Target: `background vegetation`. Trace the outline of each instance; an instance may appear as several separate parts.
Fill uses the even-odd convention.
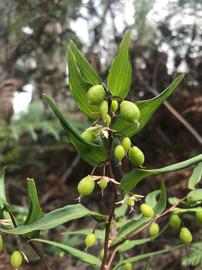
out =
[[[133,70],[133,81],[130,99],[134,100],[150,98],[160,92],[180,73],[186,73],[185,79],[175,93],[153,119],[151,123],[136,138],[138,144],[146,154],[146,167],[158,167],[177,162],[191,157],[201,152],[202,136],[201,114],[202,110],[202,93],[201,89],[202,75],[202,5],[201,0],[181,0],[165,1],[164,6],[160,9],[160,1],[150,0],[94,0],[9,0],[0,2],[1,15],[0,28],[0,153],[0,168],[7,166],[6,174],[7,184],[12,193],[8,194],[12,203],[27,206],[25,184],[26,177],[33,177],[36,181],[39,188],[39,195],[42,206],[47,211],[74,201],[76,197],[76,186],[79,180],[91,170],[81,161],[72,147],[66,143],[67,139],[53,115],[40,98],[44,92],[55,99],[64,113],[81,131],[88,126],[88,122],[77,110],[68,88],[67,53],[68,40],[73,39],[86,55],[90,62],[101,76],[105,77],[117,47],[126,29],[131,28],[133,35],[131,54]],[[163,176],[171,194],[183,195],[191,171],[188,169],[178,173]],[[171,255],[164,255],[152,262],[151,266],[155,269],[193,269],[181,265],[179,251]],[[53,266],[60,263],[60,269],[76,269],[84,267],[79,265],[71,259],[49,248],[47,251]],[[16,98],[32,91],[32,100],[29,106],[23,113],[19,114],[14,111]],[[150,189],[155,188],[155,183],[150,177],[140,188],[142,193],[146,193]],[[58,231],[48,237],[61,239]],[[173,240],[166,239],[166,235],[161,238],[162,243]],[[1,256],[6,266],[7,259],[5,253]],[[97,207],[91,200],[84,203]],[[99,209],[106,209],[100,202]],[[79,224],[72,224],[74,228],[79,228]],[[197,237],[200,242],[200,235],[197,230]],[[61,238],[63,242],[68,241],[65,237]],[[154,248],[148,245],[147,250]],[[74,241],[73,237],[69,240]]]

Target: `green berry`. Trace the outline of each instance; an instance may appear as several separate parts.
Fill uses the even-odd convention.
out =
[[[154,237],[158,235],[159,233],[160,228],[159,227],[158,223],[152,223],[150,227],[149,228],[149,235],[152,237]]]
[[[107,185],[108,185],[108,181],[104,178],[101,178],[98,183],[98,184],[102,190],[106,189]]]
[[[128,262],[124,264],[124,270],[132,270],[132,263]]]
[[[82,138],[86,141],[92,143],[94,142],[96,137],[94,131],[91,129],[86,129],[81,135]]]
[[[138,121],[140,117],[140,113],[139,109],[133,102],[127,101],[122,101],[120,105],[120,114],[125,120],[129,122],[134,123],[138,122]]]
[[[89,103],[96,105],[100,104],[103,100],[105,96],[105,91],[102,85],[97,85],[93,86],[88,90],[87,95],[87,99]]]
[[[192,235],[189,229],[185,227],[184,227],[182,228],[181,228],[180,232],[179,237],[182,243],[187,244],[191,243],[192,241]]]
[[[11,256],[10,261],[11,265],[16,268],[20,267],[22,265],[23,259],[22,253],[19,251],[14,251]]]
[[[102,248],[100,252],[100,258],[103,259],[104,255],[104,248]]]
[[[126,204],[131,207],[133,207],[135,204],[135,199],[131,197],[128,197],[126,200]]]
[[[118,104],[117,100],[112,100],[111,102],[110,111],[115,113],[116,112],[118,108]]]
[[[196,212],[196,219],[198,223],[202,224],[202,211],[198,212]]]
[[[145,160],[144,154],[143,153],[138,147],[134,146],[132,147],[130,147],[129,152],[129,159],[131,162],[132,163],[137,166],[142,166]]]
[[[111,122],[111,116],[108,114],[107,114],[104,121],[108,127],[110,126]]]
[[[4,244],[3,242],[3,238],[1,234],[0,237],[0,254],[3,250]]]
[[[104,122],[105,119],[108,113],[108,102],[105,100],[103,100],[100,105],[100,109],[99,110],[102,121]]]
[[[141,204],[140,206],[140,210],[142,214],[146,217],[153,217],[154,216],[154,212],[152,208],[148,205],[144,203],[145,204]]]
[[[94,233],[90,233],[86,236],[85,241],[86,248],[88,248],[94,246],[97,240],[95,234]]]
[[[131,141],[129,137],[124,137],[122,141],[122,145],[124,148],[124,149],[126,152],[130,149],[131,145]]]
[[[169,220],[169,225],[173,230],[177,230],[179,229],[181,225],[181,221],[180,217],[176,214],[172,214]]]
[[[95,181],[94,181],[92,176],[89,175],[87,176],[81,180],[80,181],[77,187],[78,193],[79,191],[80,196],[86,196],[90,195],[93,191],[95,187]]]
[[[114,151],[115,158],[120,162],[123,158],[125,154],[125,151],[122,145],[117,145]]]

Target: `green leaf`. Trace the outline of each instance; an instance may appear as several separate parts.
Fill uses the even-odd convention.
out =
[[[117,270],[123,265],[127,263],[127,262],[132,263],[136,262],[140,260],[145,260],[147,258],[153,257],[164,253],[171,252],[177,249],[184,247],[184,245],[180,245],[173,247],[164,249],[157,251],[151,252],[136,256],[132,257],[128,259],[122,260],[117,264],[115,266],[112,270]]]
[[[202,162],[200,162],[194,169],[192,174],[190,178],[189,177],[188,186],[189,189],[193,189],[194,190],[196,185],[200,182],[202,175]]]
[[[107,82],[110,92],[113,96],[117,96],[122,98],[123,100],[127,95],[131,84],[132,78],[132,69],[131,64],[129,58],[129,51],[128,53],[129,48],[131,35],[131,31],[128,31],[125,35],[120,45],[120,47],[117,55],[113,61],[110,69],[108,77]]]
[[[88,84],[93,85],[102,84],[102,82],[95,70],[93,68],[84,56],[80,51],[72,40],[70,42],[70,47],[73,54],[75,58],[76,63],[79,69],[81,75],[81,79],[88,83]]]
[[[122,178],[121,182],[121,186],[124,190],[129,191],[136,187],[136,186],[140,181],[146,177],[153,175],[155,175],[172,172],[180,170],[198,163],[198,162],[202,161],[202,154],[201,154],[197,156],[189,159],[182,162],[178,163],[172,165],[157,169],[148,169],[150,170],[142,169],[135,169],[131,171]]]
[[[61,112],[59,110],[56,105],[50,97],[46,96],[44,96],[44,100],[46,101],[60,121],[60,122],[66,133],[69,138],[70,141],[74,146],[79,153],[82,158],[89,164],[93,166],[95,166],[99,165],[104,162],[107,158],[107,152],[103,145],[99,145],[86,142],[77,132],[65,119]]]
[[[89,85],[83,81],[82,77],[77,65],[74,54],[73,53],[71,48],[69,46],[68,53],[68,59],[69,79],[69,84],[71,92],[76,102],[76,103],[79,108],[85,115],[94,120],[98,118],[97,117],[95,113],[99,111],[99,106],[95,105],[88,104],[87,99],[87,92],[89,88]]]
[[[201,212],[202,211],[202,207],[187,208],[181,208],[175,207],[173,211],[173,212],[177,214],[181,213],[196,212]]]
[[[148,194],[147,195],[145,198],[145,203],[149,205],[150,207],[154,208],[156,206],[157,202],[157,198],[160,193],[160,190],[156,190],[152,192],[151,192]]]
[[[151,99],[135,102],[138,107],[140,111],[140,121],[139,119],[140,125],[132,124],[126,121],[120,116],[118,118],[115,122],[113,126],[113,129],[125,135],[130,137],[134,135],[144,128],[154,113],[160,106],[173,92],[183,79],[184,75],[182,74],[175,79],[161,94]]]
[[[24,224],[26,225],[31,224],[39,219],[43,216],[43,212],[40,205],[38,198],[36,186],[34,180],[35,179],[26,179],[28,180],[27,185],[28,189],[29,207],[28,214]],[[35,231],[28,234],[27,237],[32,238],[32,237],[36,237],[39,235],[39,231]]]
[[[83,229],[79,230],[73,231],[67,231],[60,234],[64,235],[82,235],[86,236],[88,234],[92,232],[92,229]],[[95,230],[94,233],[96,235],[97,239],[103,240],[105,235],[104,231],[100,230]]]
[[[202,266],[202,242],[198,242],[200,243],[194,243],[186,253],[186,257],[185,255],[182,259],[182,265],[185,266],[196,266],[193,268],[196,269],[195,267],[200,266]],[[201,268],[196,268],[199,269]]]
[[[160,197],[158,201],[157,202],[157,203],[154,208],[154,211],[155,215],[158,215],[164,211],[166,207],[167,198],[166,193],[166,189],[164,184],[162,181],[160,193]]]
[[[92,216],[96,219],[100,221],[105,219],[105,217],[97,212],[91,211],[82,205],[80,204],[76,204],[74,205],[70,205],[62,207],[50,212],[50,213],[46,214],[42,217],[31,224],[23,225],[16,228],[9,228],[1,227],[0,225],[0,231],[12,234],[15,234],[20,235],[29,233],[34,231],[43,230],[48,230],[54,228],[55,228],[60,225],[76,219],[81,218],[87,216]]]
[[[198,190],[194,190],[188,193],[187,198],[187,200],[193,202],[198,201],[202,201],[202,189],[196,189]]]
[[[137,221],[137,217],[136,217],[132,219],[124,225],[122,226],[118,232],[116,239],[112,242],[112,244],[116,244],[117,243],[124,238],[133,232],[134,232],[139,229],[139,228],[143,226],[151,220],[151,218],[146,217],[142,217],[142,215],[140,215],[140,217]]]
[[[143,239],[127,240],[116,249],[120,252],[120,253],[125,252],[135,247],[136,246],[144,244],[151,241],[153,239],[149,238],[145,238]]]
[[[5,191],[5,180],[4,182],[5,174],[5,170],[3,169],[1,170],[0,171],[0,198],[4,200],[6,203],[7,201]],[[1,205],[0,205],[1,208],[3,206]]]
[[[88,253],[86,253],[75,248],[71,247],[70,246],[59,243],[52,241],[40,239],[32,239],[32,241],[37,242],[45,243],[52,246],[57,247],[60,249],[61,249],[74,257],[80,259],[78,260],[88,264],[95,266],[99,266],[101,265],[101,261],[96,257]]]

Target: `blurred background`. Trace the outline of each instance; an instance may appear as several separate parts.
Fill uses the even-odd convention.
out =
[[[76,186],[79,180],[92,170],[80,159],[74,149],[69,143],[57,120],[42,99],[43,92],[53,97],[69,121],[81,132],[89,125],[88,121],[76,107],[68,86],[67,48],[69,41],[73,39],[103,79],[106,79],[111,62],[116,52],[124,33],[128,29],[132,29],[132,41],[130,55],[133,68],[133,81],[129,99],[134,101],[151,98],[163,90],[181,73],[186,73],[185,79],[165,105],[161,107],[143,131],[134,138],[134,142],[143,150],[146,156],[146,167],[151,168],[165,166],[172,163],[181,161],[200,153],[202,149],[202,50],[202,0],[62,0],[0,0],[0,168],[7,166],[6,175],[8,196],[11,202],[18,205],[27,206],[26,189],[26,177],[33,177],[36,181],[42,206],[45,211],[49,211],[75,201],[77,195]],[[165,181],[171,195],[180,196],[186,191],[186,184],[191,171],[187,169],[175,174],[163,175]],[[161,257],[161,263],[156,259],[153,263],[153,269],[195,269],[188,266],[181,266],[180,257],[177,251],[173,256]],[[48,250],[52,264],[63,269],[77,269],[76,262],[67,256],[60,258],[56,251]],[[150,181],[154,178],[149,178],[139,188],[139,192],[144,193],[159,187],[159,181]],[[6,253],[2,259],[2,269],[8,269]],[[94,208],[92,201],[84,201]],[[48,237],[55,237],[56,231]],[[80,265],[80,269],[90,269]],[[100,209],[105,209],[101,202]],[[162,239],[163,243],[170,240]],[[33,269],[28,266],[23,269]],[[126,169],[130,169],[126,163]]]

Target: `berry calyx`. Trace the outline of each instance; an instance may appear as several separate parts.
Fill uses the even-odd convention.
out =
[[[3,238],[1,234],[0,235],[0,254],[3,250],[4,244],[3,242]]]
[[[149,228],[149,233],[150,237],[154,237],[158,235],[159,233],[160,228],[159,227],[158,223],[152,223]]]
[[[21,252],[19,251],[14,251],[11,256],[10,261],[11,265],[16,268],[20,267],[22,265],[23,261],[23,256]]]
[[[123,158],[125,154],[125,151],[122,145],[117,145],[114,151],[115,158],[120,162]]]
[[[191,243],[192,241],[192,235],[189,229],[185,227],[184,227],[182,228],[181,228],[180,232],[179,237],[182,243],[187,244]]]
[[[85,177],[81,180],[80,181],[77,187],[78,193],[79,191],[80,196],[86,196],[90,195],[93,191],[95,187],[95,181],[94,181],[92,176],[89,175]]]
[[[105,100],[103,100],[100,105],[99,111],[100,113],[101,119],[104,123],[104,121],[108,113],[108,102]]]
[[[118,104],[117,100],[113,100],[111,101],[110,112],[114,112],[115,113],[116,112],[118,108]]]
[[[131,145],[131,141],[129,137],[124,137],[122,141],[122,146],[123,146],[125,151],[128,152],[129,148],[130,150]]]
[[[98,183],[99,187],[100,185],[101,190],[107,189],[106,188],[108,184],[108,181],[104,178],[101,178]]]
[[[154,212],[152,208],[148,205],[144,203],[140,205],[140,210],[142,214],[146,217],[153,217],[154,216]]]
[[[177,230],[179,229],[181,225],[181,221],[180,217],[176,214],[172,214],[169,220],[169,225],[173,230]]]
[[[201,224],[202,224],[202,211],[196,212],[196,216],[195,214],[197,222]]]
[[[97,85],[93,86],[88,90],[87,95],[87,99],[89,103],[96,105],[100,104],[103,100],[105,96],[105,91],[102,85]]]
[[[129,152],[129,159],[131,162],[132,163],[136,166],[142,166],[145,160],[144,154],[143,153],[138,147],[134,146],[132,147],[130,147]]]
[[[86,248],[88,248],[94,246],[97,240],[97,239],[94,233],[90,233],[86,236],[85,241]]]
[[[140,117],[140,113],[139,109],[133,102],[127,101],[122,101],[120,105],[120,115],[127,121],[133,123],[137,123]]]
[[[92,143],[94,143],[96,137],[94,131],[91,129],[86,129],[81,135],[82,138],[86,141]]]
[[[124,264],[124,270],[132,270],[132,263],[128,262]]]

